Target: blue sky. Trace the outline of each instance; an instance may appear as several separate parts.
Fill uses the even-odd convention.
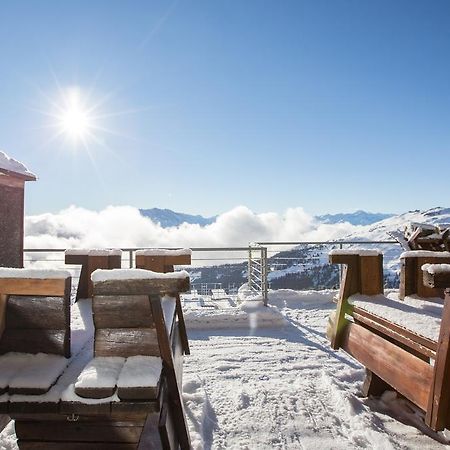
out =
[[[207,215],[218,214],[242,203],[257,212],[282,210],[300,205],[313,214],[361,209],[394,212],[448,205],[447,157],[450,153],[450,1],[368,1],[364,0],[294,1],[174,1],[0,2],[0,48],[2,60],[0,74],[0,149],[27,164],[41,178],[27,187],[27,213],[53,212],[72,204],[98,210],[108,205],[154,206]],[[91,105],[98,104],[95,137],[86,148],[63,134],[55,138],[57,119],[48,116],[60,102],[60,92],[76,85]]]

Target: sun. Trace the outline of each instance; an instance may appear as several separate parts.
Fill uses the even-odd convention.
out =
[[[58,120],[61,133],[65,135],[74,141],[85,140],[92,131],[93,125],[94,127],[93,119],[90,115],[88,107],[84,104],[81,92],[78,88],[71,88],[64,94],[63,103],[59,109]]]

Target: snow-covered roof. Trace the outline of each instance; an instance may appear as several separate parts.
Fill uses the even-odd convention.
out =
[[[36,175],[29,171],[25,165],[18,161],[10,157],[2,151],[0,151],[0,174],[5,174],[9,175],[12,174],[26,180],[33,181],[37,179]]]
[[[409,257],[421,257],[442,258],[450,258],[450,252],[429,251],[427,250],[411,250],[413,251],[408,251],[404,252],[400,255],[400,259],[403,259]]]

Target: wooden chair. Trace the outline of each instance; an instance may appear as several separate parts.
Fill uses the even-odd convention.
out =
[[[0,394],[42,394],[47,392],[64,370],[71,355],[70,348],[70,300],[71,280],[70,273],[63,271],[48,271],[17,269],[0,269]],[[39,372],[44,372],[42,379],[38,383],[33,376]]]
[[[68,249],[65,253],[65,263],[73,265],[81,265],[81,269],[76,296],[76,302],[81,298],[92,298],[93,292],[93,285],[91,279],[91,274],[98,269],[112,269],[121,268],[121,257],[122,253],[120,249]]]
[[[99,270],[93,273],[94,293],[92,303],[93,321],[96,328],[92,347],[88,344],[77,354],[71,358],[66,369],[47,393],[40,395],[0,395],[0,413],[7,413],[14,419],[19,448],[23,450],[40,449],[98,449],[102,450],[163,449],[190,448],[190,441],[181,396],[182,346],[175,310],[174,296],[189,289],[189,278],[186,272],[171,274],[157,274],[145,270],[131,269]],[[98,360],[107,362],[108,370],[102,372],[106,365],[98,366],[105,379],[96,379],[95,385],[80,381],[92,365],[98,364]],[[111,360],[115,366],[111,371]]]
[[[382,283],[382,255],[372,255],[357,251],[341,253],[336,251],[330,254],[330,262],[344,265],[336,313],[330,317],[327,333],[333,349],[341,348],[360,362],[366,369],[366,377],[363,387],[363,393],[378,395],[387,389],[394,389],[412,402],[425,412],[425,423],[434,430],[441,430],[450,425],[449,402],[449,390],[444,380],[448,379],[450,364],[448,353],[450,333],[450,301],[448,289],[444,306],[418,300],[418,314],[424,313],[420,306],[427,303],[436,309],[434,317],[424,319],[437,329],[437,333],[431,338],[408,326],[408,314],[414,313],[414,307],[404,301],[394,300],[384,297]],[[427,274],[425,281],[429,287],[441,289],[445,286],[450,286],[450,278],[431,278]],[[380,306],[390,313],[388,320],[378,313]]]

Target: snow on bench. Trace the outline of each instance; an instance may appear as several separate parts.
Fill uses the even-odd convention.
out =
[[[78,396],[89,398],[104,398],[112,396],[114,393],[119,375],[125,362],[125,358],[121,357],[97,357],[88,363],[79,375],[75,384],[75,391]]]
[[[370,313],[387,320],[404,328],[420,336],[422,336],[437,342],[439,335],[443,307],[442,303],[437,302],[441,299],[436,299],[436,302],[430,302],[430,299],[425,300],[415,297],[406,297],[401,301],[394,297],[386,297],[382,295],[370,296],[356,294],[349,297],[349,303]]]
[[[148,356],[140,356],[138,355],[127,358],[119,376],[117,384],[118,390],[118,395],[121,400],[135,400],[154,399],[157,397],[162,369],[162,361],[160,357]]]
[[[366,256],[377,256],[382,254],[381,250],[375,249],[350,248],[352,249],[334,249],[329,252],[330,257],[331,256],[351,255]]]

